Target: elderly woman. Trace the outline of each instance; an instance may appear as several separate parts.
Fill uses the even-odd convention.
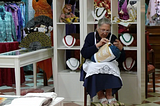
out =
[[[121,64],[125,59],[125,53],[123,49],[123,45],[121,43],[117,38],[115,35],[111,34],[111,25],[110,20],[106,18],[103,18],[98,21],[98,23],[97,28],[95,32],[92,32],[87,35],[85,39],[85,42],[82,49],[81,48],[81,53],[82,55],[85,59],[86,60],[81,69],[81,73],[80,80],[85,82],[84,83],[83,86],[85,87],[87,92],[90,96],[91,98],[95,96],[97,93],[99,101],[102,103],[107,103],[111,104],[116,102],[117,100],[112,96],[121,88],[122,84],[122,81],[120,76],[120,72],[118,67],[118,63]],[[107,43],[108,42],[109,42],[118,48],[120,52],[120,57],[117,59],[113,61],[109,62],[95,62],[91,61],[91,57],[104,45]]]

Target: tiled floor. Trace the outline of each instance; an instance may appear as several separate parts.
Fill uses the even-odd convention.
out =
[[[156,82],[155,86],[156,84],[156,91],[154,94],[152,84],[152,79],[149,79],[148,90],[148,98],[144,100],[142,104],[140,105],[135,105],[131,104],[133,105],[127,105],[130,106],[160,106],[160,69],[156,69],[156,73],[155,78],[156,76],[155,81],[156,79],[155,83]],[[152,77],[151,75],[150,77]]]
[[[160,69],[156,69],[156,91],[154,94],[153,92],[151,80],[150,81],[149,85],[148,86],[148,96],[149,96],[148,98],[144,100],[143,104],[139,105],[129,104],[125,106],[160,106]],[[48,80],[48,85],[50,86],[45,86],[44,88],[43,83],[43,75],[42,73],[38,73],[37,78],[37,84],[38,88],[40,88],[45,91],[53,90],[53,82],[52,78]],[[0,89],[0,95],[15,95],[15,86],[11,87],[7,86],[1,86]],[[21,89],[29,89],[33,88],[34,84],[33,83],[33,76],[32,74],[30,75],[25,75],[26,80],[24,84],[22,85]],[[64,106],[83,106],[83,103],[76,103],[70,102],[72,103],[64,103]]]
[[[44,92],[52,90],[53,92],[53,78],[50,78],[48,81],[48,85],[50,86],[43,86],[43,73],[38,73],[37,76],[37,88],[40,89],[44,90]],[[29,74],[25,75],[25,84],[24,82],[21,86],[21,90],[28,90],[33,88],[34,87],[33,78],[33,74],[31,74],[27,75]],[[13,87],[7,86],[1,86],[0,89],[0,95],[15,95],[15,90],[16,92],[15,85],[11,86]]]

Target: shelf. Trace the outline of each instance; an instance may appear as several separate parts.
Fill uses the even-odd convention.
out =
[[[58,22],[57,25],[67,25],[66,23],[62,23]],[[75,22],[73,23],[72,24],[78,24],[79,26],[80,22]],[[71,25],[71,24],[67,24],[69,25]]]
[[[137,24],[137,22],[125,22],[123,23],[130,24]],[[120,24],[118,23],[112,22],[112,24]]]
[[[122,71],[120,72],[122,76],[123,74],[123,76],[125,75],[129,76],[127,75],[133,76],[137,76],[137,72],[131,71]]]
[[[79,74],[80,72],[80,70],[73,71],[68,69],[64,70],[63,70],[58,73],[59,74]]]
[[[87,24],[97,24],[99,22],[96,21],[92,21],[94,22],[87,22]]]
[[[124,46],[124,50],[137,50],[137,47],[130,47]]]
[[[61,50],[80,50],[80,46],[74,46],[70,48],[68,48],[64,46],[61,46],[56,49]]]
[[[83,86],[81,82],[79,81],[80,71],[78,68],[76,71],[72,71],[67,67],[66,60],[70,58],[77,58],[80,62],[81,60],[81,56],[79,53],[80,50],[83,45],[84,40],[83,38],[84,34],[83,15],[84,10],[83,9],[83,0],[73,0],[77,2],[76,5],[77,8],[79,11],[77,16],[79,16],[80,22],[74,22],[70,24],[62,22],[59,22],[60,17],[62,12],[62,10],[66,2],[66,0],[53,0],[53,18],[54,36],[54,63],[53,61],[54,67],[54,72],[53,70],[54,80],[55,92],[58,93],[56,94],[65,98],[65,101],[83,101]],[[76,40],[75,45],[76,46],[69,47],[71,48],[65,46],[63,42],[63,38],[67,35],[71,35],[74,36]],[[71,6],[74,7],[76,7],[75,6]],[[73,86],[74,84],[74,88]]]
[[[98,22],[99,21],[95,21],[91,22],[87,22],[87,24],[97,24]],[[125,22],[128,24],[137,24],[137,22]],[[118,23],[112,22],[112,24],[120,24]]]

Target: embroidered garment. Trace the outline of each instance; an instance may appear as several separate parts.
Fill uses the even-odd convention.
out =
[[[8,12],[6,12],[4,6],[0,6],[0,10],[1,9],[4,11],[0,11],[0,17],[1,15],[0,20],[0,42],[12,42],[17,40],[17,36],[16,35],[14,22],[12,16],[12,14]]]
[[[101,74],[99,73],[104,74],[111,74],[120,78],[121,79],[120,75],[120,71],[118,67],[118,62],[116,61],[109,62],[97,63],[90,61],[92,60],[87,59],[83,65],[83,69],[86,73],[85,79],[86,78],[92,75],[97,74]]]
[[[147,13],[147,17],[149,20],[149,24],[152,25],[160,25],[160,0],[153,0],[149,2],[148,10]]]
[[[156,0],[150,0],[148,7],[147,14],[146,13],[148,20],[149,18],[149,22],[150,24],[154,24],[155,26],[155,22],[152,18],[152,15],[153,17],[156,13],[155,7],[156,5]]]
[[[127,6],[127,10],[128,10],[129,17],[132,21],[136,21],[137,19],[137,3],[136,3],[132,5],[130,4],[130,0],[129,1],[129,2]]]

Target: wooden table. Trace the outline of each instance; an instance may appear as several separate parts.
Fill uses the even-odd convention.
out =
[[[15,79],[16,91],[16,95],[20,95],[20,67],[27,66],[25,65],[33,64],[33,68],[34,82],[34,87],[35,89],[37,85],[36,82],[37,78],[36,77],[36,62],[38,62],[46,59],[53,58],[53,48],[48,48],[46,49],[42,49],[34,51],[28,51],[24,49],[21,49],[13,51],[2,53],[0,55],[0,68],[14,68],[15,70]]]

